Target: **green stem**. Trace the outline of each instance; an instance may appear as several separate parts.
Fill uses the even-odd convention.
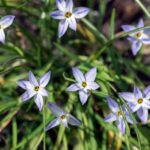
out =
[[[59,149],[59,145],[60,145],[62,140],[65,133],[64,134],[65,130],[65,127],[63,126],[62,125],[59,129],[59,130],[56,142],[54,147],[53,150],[58,150]]]
[[[127,111],[128,111],[130,115],[132,120],[133,120],[133,126],[134,126],[137,137],[139,146],[139,150],[142,150],[140,138],[139,132],[136,124],[136,121],[130,109],[124,100],[120,97],[119,96],[120,99],[127,109]]]
[[[129,150],[131,150],[129,142],[129,138],[127,134],[125,135],[125,139],[128,149]]]
[[[39,37],[39,44],[37,52],[38,64],[41,68],[41,57],[42,53],[41,52],[42,47],[43,35],[43,20],[42,17],[39,21],[40,34]]]
[[[17,124],[15,116],[12,123],[12,126],[13,136],[12,140],[13,138],[13,144],[12,142],[13,148],[14,149],[15,149],[17,145]]]
[[[65,74],[65,71],[63,74],[64,79],[70,82],[74,82],[75,84],[76,81],[72,79],[67,77]]]
[[[113,90],[118,96],[121,101],[127,109],[127,111],[128,111],[130,116],[133,121],[133,126],[134,126],[137,137],[139,146],[139,150],[142,150],[140,138],[139,132],[136,124],[136,120],[130,109],[127,104],[118,94],[118,93],[116,89],[113,89]]]
[[[38,65],[41,66],[41,50],[40,46],[37,50],[37,53]]]
[[[123,118],[125,123],[126,129],[125,139],[128,150],[131,150],[129,139],[130,135],[130,132],[127,120],[124,112],[123,111],[123,109],[122,109],[120,101],[117,99],[118,104],[119,102],[119,107],[122,112],[123,112],[122,115],[123,113]],[[129,137],[128,138],[128,136],[129,136]]]
[[[46,138],[45,125],[46,124],[45,121],[45,102],[44,100],[43,111],[43,135],[44,133],[43,142],[43,150],[46,150]]]
[[[143,11],[148,17],[149,18],[150,18],[150,14],[145,7],[141,2],[140,0],[135,0],[136,3],[140,6]]]
[[[96,29],[98,28],[94,28],[96,27],[92,24],[86,19],[82,19],[82,22],[92,31],[99,41],[103,42],[101,43],[107,42],[107,40],[105,36],[100,32]]]

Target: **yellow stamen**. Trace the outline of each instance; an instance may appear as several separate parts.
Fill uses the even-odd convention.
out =
[[[122,112],[120,111],[118,111],[118,116],[122,116]]]
[[[82,87],[84,87],[84,89],[87,85],[87,83],[86,82],[82,82]]]
[[[60,117],[62,120],[66,118],[66,117],[67,116],[63,115]]]
[[[138,98],[138,103],[141,104],[143,103],[143,99],[141,97],[139,100]]]
[[[72,13],[70,12],[66,12],[65,16],[66,18],[70,18],[72,15]]]
[[[139,32],[137,34],[136,32],[136,37],[139,38],[143,35],[141,34],[143,33]]]
[[[37,86],[33,89],[37,92],[38,92],[40,87],[38,86]]]

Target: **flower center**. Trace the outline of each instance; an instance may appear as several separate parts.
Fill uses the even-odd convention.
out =
[[[41,87],[37,86],[33,89],[37,92],[38,92],[40,88]]]
[[[87,83],[86,82],[82,82],[82,86],[84,89],[87,85]]]
[[[70,12],[66,12],[65,16],[66,18],[70,18],[72,15],[72,13]]]
[[[66,118],[66,116],[65,115],[61,115],[61,117],[60,117],[62,120]]]
[[[136,32],[136,37],[139,38],[142,36],[142,33],[138,32],[137,34]]]
[[[122,112],[120,111],[118,111],[118,116],[122,116]]]
[[[141,104],[143,103],[143,99],[141,97],[139,100],[138,98],[138,103]]]

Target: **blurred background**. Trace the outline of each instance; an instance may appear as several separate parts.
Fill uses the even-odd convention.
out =
[[[149,25],[149,20],[135,0],[74,0],[74,7],[85,6],[91,9],[89,15],[84,19],[78,22],[78,30],[75,32],[69,29],[65,35],[60,39],[57,37],[58,21],[51,18],[49,14],[56,9],[55,0],[0,0],[0,17],[7,15],[16,15],[13,25],[5,30],[6,36],[6,44],[0,44],[0,150],[43,150],[43,136],[44,138],[42,112],[38,111],[33,99],[23,103],[20,96],[24,91],[16,85],[17,80],[28,79],[28,72],[31,70],[38,78],[50,69],[52,72],[51,81],[47,87],[49,94],[47,101],[56,103],[67,111],[75,116],[83,122],[82,126],[78,128],[71,126],[66,130],[62,125],[51,130],[46,133],[46,150],[123,150],[127,150],[126,140],[128,139],[132,150],[139,150],[139,144],[134,126],[130,125],[126,136],[121,136],[115,124],[104,123],[103,118],[110,112],[106,100],[106,95],[112,95],[117,98],[117,92],[124,91],[132,91],[134,84],[143,89],[150,84],[150,45],[143,46],[139,53],[136,57],[133,56],[130,48],[130,44],[125,37],[115,38],[122,34],[121,25],[126,24],[136,25],[140,18],[144,18],[145,25]],[[69,79],[73,78],[71,68],[77,65],[84,73],[93,67],[97,67],[97,82],[101,87],[89,97],[87,104],[82,107],[77,93],[70,93],[66,92],[66,88],[70,85]],[[137,127],[142,147],[142,150],[149,150],[150,144],[150,129],[149,120],[147,125],[138,124]],[[54,117],[50,110],[46,109],[46,126]],[[150,13],[150,0],[142,0],[143,4]],[[113,41],[108,44],[111,39]]]

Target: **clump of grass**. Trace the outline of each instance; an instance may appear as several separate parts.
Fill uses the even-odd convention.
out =
[[[71,149],[90,150],[125,149],[134,149],[149,150],[149,119],[146,125],[136,123],[137,116],[133,115],[125,101],[118,96],[118,92],[132,90],[133,86],[138,85],[142,90],[149,84],[150,66],[145,64],[142,58],[145,58],[143,52],[146,48],[144,46],[137,56],[133,57],[130,51],[130,45],[124,40],[128,35],[144,29],[150,28],[149,22],[146,26],[125,33],[117,28],[116,19],[118,19],[116,9],[111,7],[111,14],[109,17],[105,10],[111,5],[104,0],[99,2],[93,1],[89,1],[84,4],[81,1],[75,2],[77,6],[85,6],[90,8],[90,14],[85,18],[78,22],[77,29],[78,33],[70,30],[60,39],[57,35],[58,22],[54,20],[50,17],[50,12],[55,11],[55,0],[50,0],[35,1],[27,0],[22,1],[14,0],[13,2],[8,0],[2,0],[0,3],[0,15],[4,16],[12,13],[16,18],[11,28],[6,31],[6,44],[0,44],[0,145],[0,149],[17,149],[21,150],[26,149],[61,149],[66,150]],[[43,113],[38,111],[37,107],[34,104],[34,100],[23,103],[20,96],[24,91],[17,86],[16,82],[21,79],[26,79],[28,75],[28,70],[32,70],[39,77],[49,70],[52,71],[51,81],[47,88],[49,95],[46,102],[56,103],[68,112],[72,114],[82,121],[82,125],[78,128],[72,127],[66,130],[63,125],[46,132],[43,129],[54,117],[45,104]],[[97,67],[97,75],[96,82],[100,85],[100,89],[93,91],[87,102],[83,107],[80,103],[77,93],[72,93],[65,91],[72,81],[74,82],[71,72],[71,67],[77,66],[84,72],[88,71],[90,68]],[[124,137],[120,134],[115,124],[109,124],[105,122],[103,118],[110,112],[105,98],[109,95],[115,98],[119,105],[125,104],[131,116],[134,121],[133,125],[126,125],[127,129]],[[150,17],[149,12],[141,1],[135,0],[143,12],[143,17],[145,20]],[[122,43],[121,48],[127,50],[120,53],[117,43]],[[107,25],[108,35],[103,32],[105,26],[104,21]],[[129,23],[134,24],[134,22]],[[126,124],[126,119],[124,118]]]

